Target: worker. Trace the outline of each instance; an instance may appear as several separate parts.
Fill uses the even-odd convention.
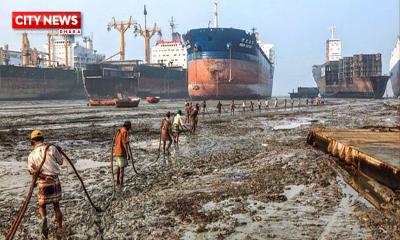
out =
[[[185,123],[188,123],[189,121],[190,114],[189,113],[189,106],[190,106],[188,101],[185,101]]]
[[[202,106],[202,110],[203,116],[204,118],[204,116],[207,111],[207,107],[206,100],[203,100]]]
[[[117,169],[117,186],[119,186],[122,190],[124,183],[124,170],[128,165],[128,160],[133,156],[130,156],[129,151],[129,132],[131,128],[131,122],[129,121],[125,121],[122,127],[117,130],[117,133],[115,137],[114,144],[114,157],[116,161]]]
[[[191,116],[193,109],[193,104],[191,101],[189,104],[188,113],[188,117],[187,115],[188,120],[188,124],[191,124]]]
[[[259,112],[261,112],[262,105],[260,100],[259,99],[257,103]]]
[[[230,111],[232,116],[234,116],[235,112],[235,108],[236,106],[234,100],[232,100],[230,104]]]
[[[298,101],[298,107],[300,110],[301,104],[301,98],[299,98]]]
[[[242,113],[245,113],[246,109],[246,101],[243,101],[242,106]]]
[[[309,101],[308,97],[306,100],[306,105],[308,108]]]
[[[37,171],[41,171],[38,177],[38,211],[42,220],[41,225],[41,231],[47,240],[49,230],[47,224],[46,206],[49,204],[53,204],[56,224],[58,229],[62,229],[62,213],[60,209],[60,201],[62,198],[62,194],[61,185],[59,179],[60,169],[60,165],[62,165],[64,160],[59,148],[54,146],[49,147],[46,155],[46,159],[41,169],[38,169],[40,166],[44,158],[44,153],[46,146],[44,143],[44,136],[41,130],[35,129],[31,134],[31,144],[34,148],[28,157],[28,169],[31,175],[34,175]]]
[[[253,113],[254,109],[254,105],[253,101],[250,101],[250,109]]]
[[[278,100],[279,99],[275,98],[274,107],[276,110],[278,107]]]
[[[179,143],[179,136],[185,126],[182,121],[181,116],[182,114],[181,110],[178,110],[177,113],[174,118],[173,122],[172,131],[174,139],[174,142],[178,147]]]
[[[172,143],[171,130],[171,126],[170,115],[171,115],[169,111],[168,111],[163,119],[161,123],[160,130],[160,141],[164,142],[163,143],[163,154],[165,155],[167,149],[167,154],[168,154],[169,156],[170,152],[169,150]],[[166,144],[167,140],[169,142],[168,145],[168,146],[166,150]]]
[[[294,99],[292,97],[291,102],[291,109],[293,112],[294,108]]]
[[[284,109],[286,112],[287,104],[287,99],[285,97],[284,102]]]
[[[267,112],[269,109],[269,101],[267,98],[265,101],[265,108]]]
[[[198,122],[198,115],[200,108],[199,104],[196,104],[194,110],[192,111],[191,118],[191,133],[194,134],[196,130]]]
[[[223,106],[220,100],[217,105],[217,110],[219,118],[220,117],[223,109]]]

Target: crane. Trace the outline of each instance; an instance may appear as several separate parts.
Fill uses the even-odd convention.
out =
[[[157,27],[156,22],[154,25],[152,29],[148,29],[147,26],[147,14],[146,5],[144,5],[144,30],[139,23],[135,28],[135,32],[134,30],[135,36],[135,38],[138,34],[144,38],[145,44],[145,60],[148,65],[150,62],[150,40],[156,33],[161,34],[161,30],[158,28]]]
[[[125,37],[125,32],[132,26],[134,26],[136,30],[136,21],[131,18],[133,17],[130,17],[128,21],[121,21],[117,22],[113,16],[112,21],[108,23],[107,28],[108,31],[111,31],[112,28],[116,29],[120,34],[120,60],[123,61],[125,60],[125,40],[124,35]]]

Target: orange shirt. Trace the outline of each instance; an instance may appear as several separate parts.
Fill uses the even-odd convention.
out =
[[[115,139],[114,152],[114,156],[121,157],[127,157],[128,155],[123,145],[126,144],[128,144],[129,140],[128,137],[128,133],[124,126],[121,128],[120,128]]]

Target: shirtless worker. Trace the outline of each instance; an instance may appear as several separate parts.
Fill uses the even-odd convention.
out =
[[[116,160],[117,170],[117,187],[118,185],[122,189],[124,182],[124,170],[126,166],[127,168],[129,158],[132,157],[129,153],[129,138],[128,134],[130,129],[131,129],[131,122],[129,121],[125,121],[122,128],[118,129],[118,130],[115,137],[114,148],[114,159]]]
[[[196,130],[198,121],[198,115],[200,108],[199,104],[196,104],[194,109],[191,115],[191,133],[194,134]]]
[[[267,112],[269,109],[269,101],[267,98],[265,101],[265,108]]]
[[[188,123],[191,124],[191,118],[190,117],[192,113],[193,109],[193,104],[191,101],[189,104],[188,113],[188,117],[187,115],[188,121]]]
[[[171,127],[172,125],[170,119],[170,112],[168,111],[163,119],[161,123],[160,130],[160,141],[164,142],[163,143],[163,152],[164,156],[166,153],[166,149],[168,155],[170,154],[169,150],[172,143],[171,131]],[[169,141],[167,149],[166,148],[166,142]]]
[[[62,230],[62,214],[59,202],[62,198],[62,193],[60,181],[59,182],[60,167],[63,163],[63,157],[58,148],[54,146],[50,146],[47,152],[45,161],[40,171],[40,174],[37,181],[38,185],[38,211],[41,217],[42,222],[41,225],[41,231],[47,240],[49,230],[47,224],[46,204],[53,204],[56,224],[58,229]],[[31,144],[34,148],[28,157],[28,169],[31,175],[35,174],[40,169],[38,169],[43,159],[46,146],[44,143],[44,134],[38,129],[31,132]]]
[[[234,116],[235,112],[235,106],[236,108],[235,103],[233,99],[230,104],[230,111],[232,116]]]
[[[190,114],[189,113],[189,105],[190,107],[189,102],[185,101],[185,123],[188,123],[189,121]]]
[[[172,127],[172,131],[174,139],[174,142],[178,147],[179,143],[179,137],[180,133],[184,127],[184,125],[181,118],[182,112],[181,110],[178,110],[177,113],[174,118]]]
[[[253,101],[250,101],[250,109],[253,113],[254,109],[254,105]]]

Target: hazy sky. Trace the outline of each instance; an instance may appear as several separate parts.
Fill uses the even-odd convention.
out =
[[[262,40],[274,44],[276,53],[276,66],[273,90],[273,95],[285,95],[294,88],[298,86],[316,86],[313,80],[311,70],[313,64],[320,64],[324,62],[325,46],[325,40],[331,35],[327,27],[335,25],[337,29],[337,37],[342,39],[343,55],[348,56],[359,53],[383,53],[383,73],[388,73],[390,54],[395,45],[396,36],[400,33],[399,18],[400,0],[222,0],[218,0],[219,6],[219,22],[221,27],[233,27],[248,30],[254,27],[260,32]],[[109,56],[119,51],[118,31],[108,32],[106,26],[113,16],[118,20],[123,19],[127,20],[131,16],[143,25],[143,5],[147,4],[148,22],[157,24],[162,30],[165,38],[169,37],[168,21],[173,15],[177,22],[177,31],[184,33],[191,28],[207,27],[208,21],[212,19],[213,0],[171,0],[167,1],[145,0],[45,0],[0,0],[0,45],[9,44],[11,49],[18,51],[21,47],[21,34],[11,29],[11,11],[49,11],[53,10],[62,11],[81,11],[83,15],[83,34],[87,35],[93,32],[95,49]],[[132,29],[126,33],[126,57],[144,59],[144,44],[142,38],[135,38]],[[46,40],[46,35],[42,33],[29,34],[31,46],[41,48]],[[158,37],[154,36],[153,43]]]

